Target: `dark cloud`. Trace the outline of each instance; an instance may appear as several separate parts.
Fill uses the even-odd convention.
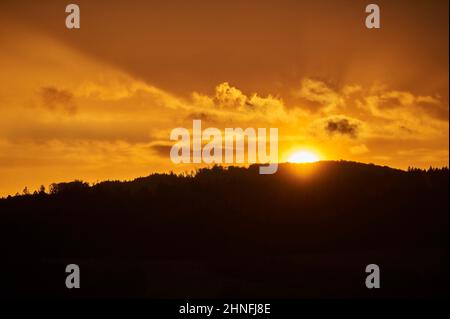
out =
[[[350,122],[350,120],[343,118],[339,119],[331,119],[327,121],[325,128],[326,131],[331,134],[338,134],[347,135],[353,138],[357,137],[358,129],[358,125],[359,124]]]
[[[155,144],[150,147],[153,152],[159,156],[164,157],[169,157],[170,155],[170,151],[172,147],[173,146],[162,144]]]
[[[430,116],[439,120],[448,121],[449,115],[449,107],[447,103],[447,105],[441,104],[431,103],[424,101],[422,101],[416,104],[422,110],[426,112]]]
[[[195,113],[190,113],[185,119],[190,121],[199,119],[203,121],[214,122],[218,119],[215,116],[205,112],[193,112]]]
[[[409,133],[407,134],[411,134],[415,133],[415,131],[411,129],[410,128],[403,125],[399,126],[399,128],[404,132]]]
[[[61,90],[54,87],[44,87],[40,89],[40,94],[43,103],[45,107],[51,110],[56,110],[61,109],[69,113],[76,113],[76,107],[74,102],[73,95],[70,91],[65,90]]]

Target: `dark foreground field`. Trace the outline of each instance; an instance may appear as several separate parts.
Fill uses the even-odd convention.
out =
[[[225,169],[218,167],[200,170],[195,176],[154,175],[129,182],[105,182],[92,186],[79,182],[52,185],[50,194],[23,195],[0,200],[1,296],[6,297],[145,297],[153,298],[264,297],[310,298],[315,297],[448,297],[449,274],[448,169],[399,171],[385,167],[348,162],[320,162],[312,164],[283,164],[275,175],[258,175],[258,166]],[[81,288],[69,290],[65,286],[65,266],[72,263],[79,264],[81,271]],[[365,266],[376,263],[381,269],[381,288],[369,290],[365,285]]]

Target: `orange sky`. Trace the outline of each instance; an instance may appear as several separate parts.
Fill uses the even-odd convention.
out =
[[[191,167],[171,164],[168,154],[170,130],[178,126],[191,128],[193,118],[202,118],[204,127],[279,127],[280,160],[285,161],[294,150],[309,149],[320,154],[323,159],[345,159],[404,168],[448,165],[448,1],[377,1],[381,9],[381,30],[367,30],[364,25],[366,1],[115,1],[74,1],[81,7],[81,30],[65,29],[65,1],[16,1],[2,0],[0,8],[0,196],[20,191],[26,186],[33,190],[41,184],[79,179],[94,181],[106,179],[127,179],[159,171],[183,171]]]

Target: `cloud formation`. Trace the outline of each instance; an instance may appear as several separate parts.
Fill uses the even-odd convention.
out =
[[[358,130],[358,124],[356,123],[352,123],[349,119],[345,118],[335,118],[333,119],[328,119],[326,123],[325,129],[328,133],[333,134],[338,134],[347,135],[350,137],[354,138],[357,136]]]
[[[51,86],[49,87],[44,87],[40,89],[40,94],[42,98],[43,104],[44,106],[53,111],[54,110],[61,109],[69,113],[76,113],[76,107],[73,98],[73,94],[67,90],[59,89]]]
[[[0,50],[0,80],[4,85],[0,85],[0,141],[1,167],[0,194],[13,193],[27,185],[32,189],[42,184],[77,178],[92,181],[103,178],[123,179],[147,174],[153,171],[185,170],[189,168],[173,166],[168,156],[170,131],[176,127],[192,128],[192,119],[201,119],[203,127],[215,127],[222,129],[229,127],[279,127],[280,161],[285,161],[290,151],[312,146],[324,154],[327,159],[345,159],[379,163],[396,167],[443,165],[448,164],[448,102],[442,95],[403,90],[383,84],[343,83],[337,84],[305,74],[300,83],[292,84],[293,97],[270,92],[248,91],[230,81],[217,83],[208,90],[197,90],[186,96],[181,96],[142,80],[113,66],[84,55],[50,38],[31,32],[23,35],[20,44],[11,37],[3,36],[2,40],[9,51]]]

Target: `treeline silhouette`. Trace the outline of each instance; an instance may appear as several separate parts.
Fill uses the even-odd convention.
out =
[[[198,170],[193,174],[154,174],[127,182],[107,181],[91,185],[82,181],[52,184],[47,194],[42,187],[38,192],[0,199],[0,245],[5,279],[0,288],[1,294],[6,296],[163,297],[369,297],[448,296],[449,235],[448,210],[449,168],[405,171],[375,165],[341,161],[327,161],[308,164],[281,164],[275,175],[260,175],[257,164],[248,168],[216,166]],[[65,266],[70,263],[80,264],[82,288],[75,291],[66,289],[64,284]],[[381,267],[381,289],[368,290],[365,286],[365,265],[376,263]]]

